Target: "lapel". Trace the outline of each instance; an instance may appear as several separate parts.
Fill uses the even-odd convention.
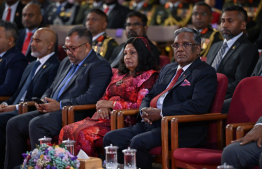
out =
[[[239,37],[227,52],[223,59],[222,60],[218,67],[217,72],[220,72],[221,70],[222,69],[229,58],[233,56],[232,55],[237,49],[241,44],[241,42],[245,39],[245,35],[243,33],[243,35]]]
[[[51,56],[41,67],[36,74],[33,79],[34,84],[35,83],[43,71],[47,69],[50,64],[52,63],[55,58],[56,57],[57,57],[55,54]]]
[[[96,56],[95,52],[92,50],[88,57],[81,65],[78,69],[77,71],[70,80],[64,89],[60,96],[61,99],[61,97],[69,87],[73,84],[75,80],[85,69],[85,68],[90,61],[91,61],[94,56]]]
[[[33,65],[34,65],[36,61],[34,61],[27,66],[29,66],[26,72],[24,72],[21,80],[19,88],[20,87],[22,87],[25,83],[33,67]]]
[[[209,60],[207,57],[207,62],[209,65],[213,65],[212,64],[218,52],[223,44],[223,40],[222,42],[217,42],[219,43],[217,47],[217,48],[214,49],[214,52],[211,53],[215,53],[210,55],[208,56],[212,59]]]

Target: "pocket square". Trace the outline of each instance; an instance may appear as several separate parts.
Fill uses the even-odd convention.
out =
[[[191,86],[191,84],[186,78],[181,84],[180,86]]]

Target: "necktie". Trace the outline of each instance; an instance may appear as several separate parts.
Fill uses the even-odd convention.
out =
[[[34,64],[34,65],[28,77],[27,78],[27,79],[19,93],[15,100],[13,104],[15,104],[19,103],[20,100],[24,94],[27,90],[31,82],[38,67],[41,63],[38,61]]]
[[[75,71],[78,65],[72,65],[70,70],[67,75],[64,79],[60,84],[59,86],[54,93],[52,98],[58,101],[59,98],[64,89],[71,78],[70,78]]]
[[[157,102],[160,96],[162,95],[171,89],[172,89],[172,88],[175,84],[182,73],[183,71],[183,69],[179,69],[178,71],[177,69],[177,72],[175,76],[167,88],[162,92],[153,98],[150,103],[150,107],[152,107],[156,108],[157,106]]]
[[[225,42],[220,49],[217,54],[211,66],[217,70],[218,67],[223,58],[223,56],[227,47],[228,47],[227,43]]]
[[[9,6],[8,11],[6,18],[6,21],[10,21],[11,17],[11,8]]]
[[[109,9],[108,5],[104,10],[104,14],[105,12],[107,14],[109,10]]]
[[[31,40],[31,38],[33,34],[32,32],[28,32],[27,35],[26,39],[25,40],[23,45],[22,52],[25,56],[30,42]]]

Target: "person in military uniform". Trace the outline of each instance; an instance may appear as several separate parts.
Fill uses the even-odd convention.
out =
[[[125,6],[129,7],[130,10],[137,11],[146,15],[148,19],[148,22],[146,23],[150,24],[152,18],[152,14],[153,14],[157,6],[152,3],[148,2],[148,0],[132,0],[130,1],[126,1],[122,4]]]
[[[259,34],[262,27],[262,1],[260,0],[229,0],[227,1],[226,1],[223,7],[224,8],[228,7],[229,6],[235,5],[243,7],[247,12],[248,16],[248,19],[246,29],[246,34],[249,41],[253,42],[257,39]]]
[[[164,5],[159,6],[156,8],[151,20],[150,25],[162,25],[166,26],[171,25],[176,25],[182,27],[186,26],[187,24],[191,23],[191,18],[193,6],[192,4],[182,2],[178,0],[170,0]]]
[[[206,57],[209,50],[212,44],[216,43],[216,42],[224,40],[221,34],[218,30],[213,29],[210,23],[211,23],[212,17],[212,11],[211,7],[207,4],[203,2],[199,2],[195,4],[193,8],[192,18],[192,22],[195,29],[196,29],[200,32],[201,36],[201,42],[202,50],[200,54],[202,57]]]
[[[86,18],[86,25],[87,29],[92,33],[93,40],[92,38],[92,47],[95,52],[99,54],[107,60],[109,61],[113,51],[118,44],[114,39],[108,36],[107,35],[105,31],[107,26],[108,21],[107,19],[107,15],[102,11],[99,9],[95,8],[91,10],[90,11]]]
[[[68,2],[70,1],[64,0],[53,0],[53,1],[47,8],[46,14],[45,14],[44,18],[44,22],[48,25],[71,25],[75,24],[75,17],[76,17],[79,6],[79,5]]]
[[[102,8],[103,2],[103,0],[95,0],[92,2],[93,1],[83,0],[78,0],[77,3],[79,3],[79,10],[76,16],[75,20],[75,24],[85,24],[85,20],[87,15],[92,8]]]

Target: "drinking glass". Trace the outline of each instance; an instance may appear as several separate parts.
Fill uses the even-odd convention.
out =
[[[130,147],[127,147],[129,148],[122,151],[124,154],[124,169],[136,169],[136,149],[130,149]]]
[[[45,135],[44,137],[39,139],[38,141],[40,142],[40,146],[42,144],[51,144],[51,142],[52,138],[47,138]]]
[[[74,155],[74,145],[75,141],[74,140],[70,140],[68,137],[68,140],[65,140],[61,142],[65,144],[65,146],[69,152],[73,155]]]
[[[117,151],[118,147],[117,146],[113,146],[111,143],[110,146],[105,147],[106,161],[106,169],[117,169],[118,165],[117,160]]]

